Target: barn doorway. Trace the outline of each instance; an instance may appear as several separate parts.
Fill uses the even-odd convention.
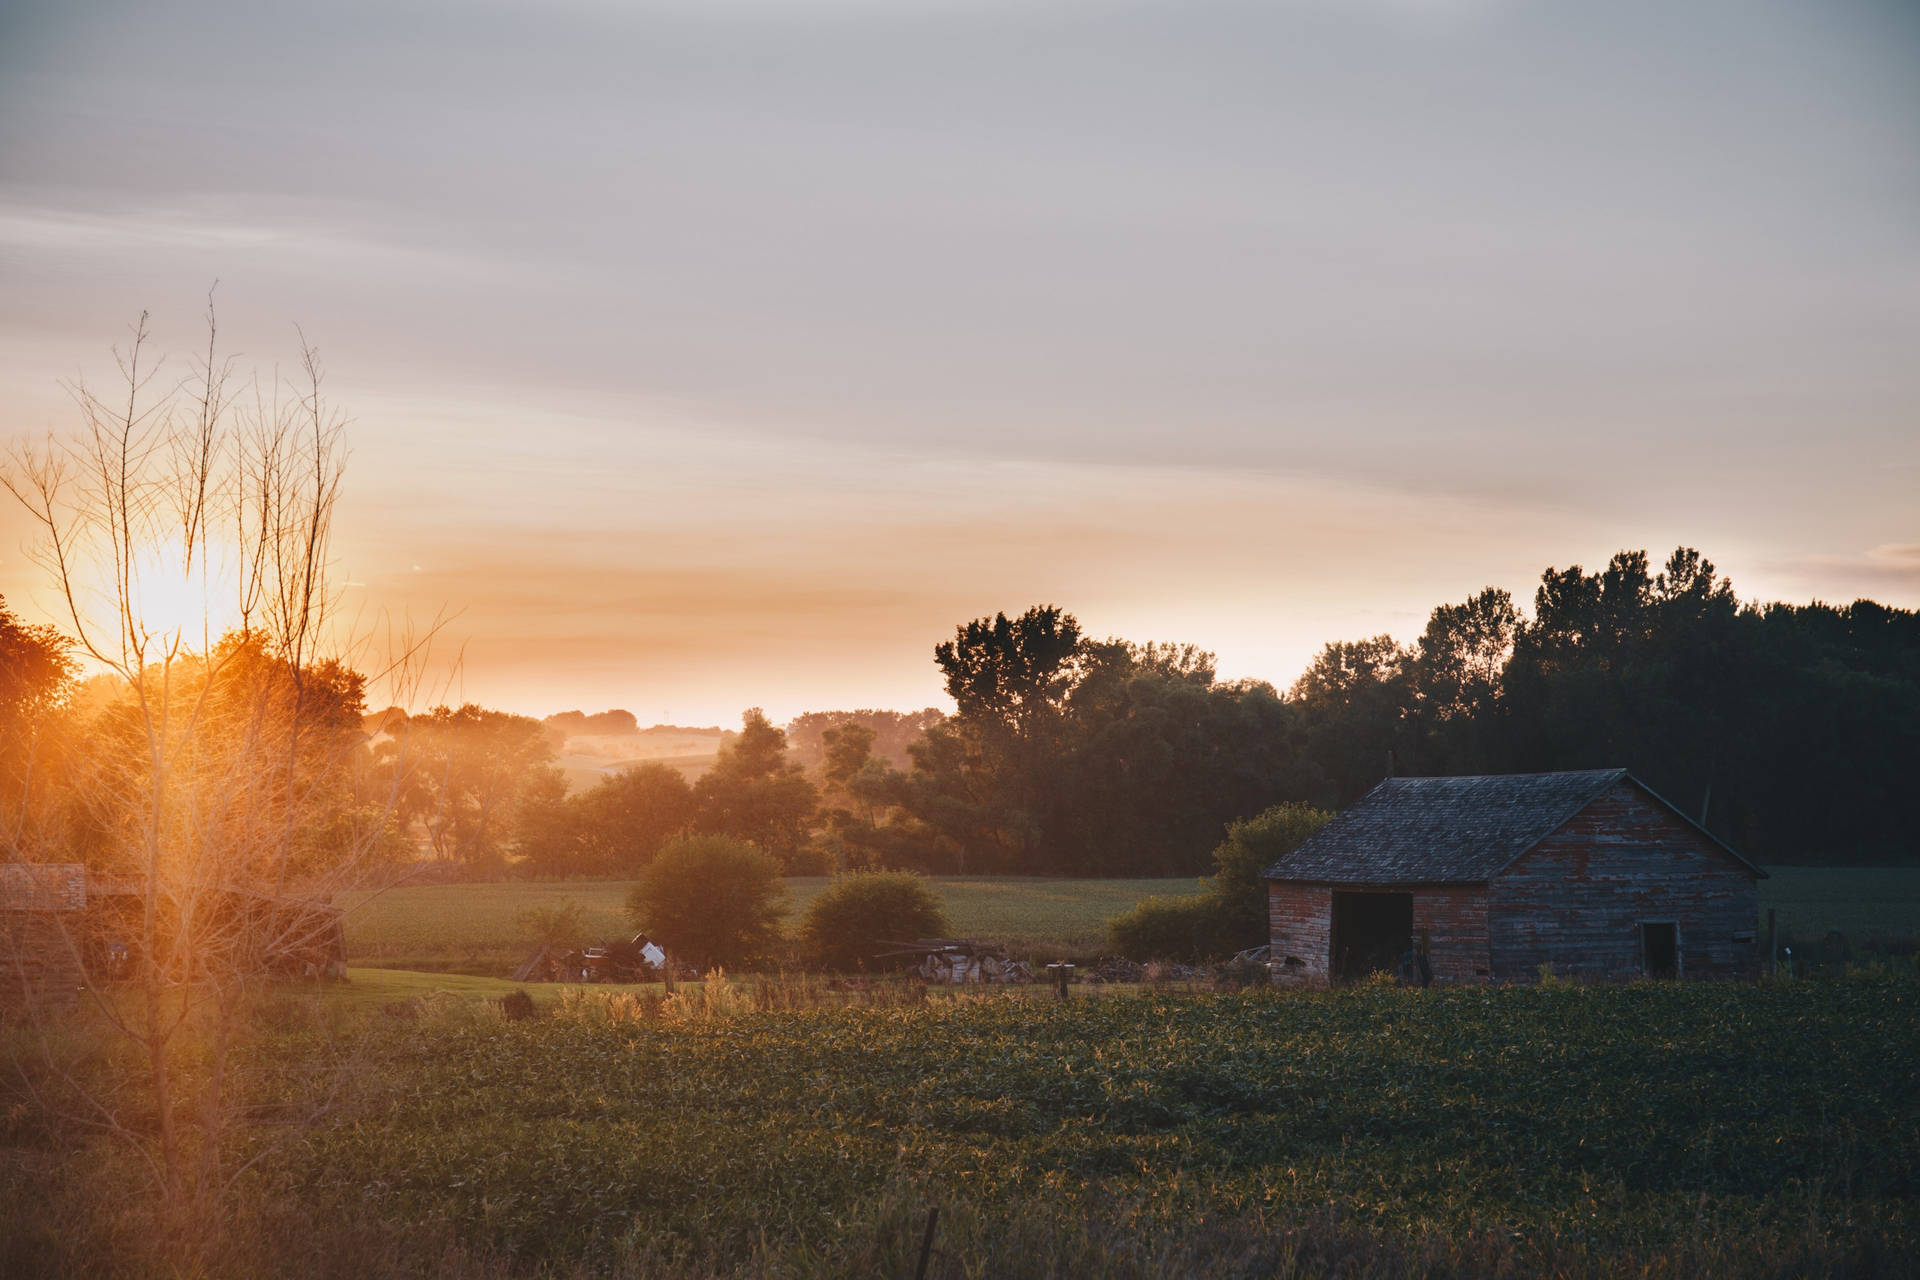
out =
[[[1640,925],[1644,971],[1648,977],[1656,979],[1673,979],[1678,977],[1679,968],[1677,924],[1673,922],[1644,922]]]
[[[1331,966],[1336,980],[1355,980],[1375,971],[1394,971],[1402,955],[1412,949],[1412,893],[1336,892],[1332,894]]]

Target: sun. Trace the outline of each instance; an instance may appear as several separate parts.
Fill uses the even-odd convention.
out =
[[[214,542],[195,547],[190,557],[179,543],[153,543],[130,558],[125,595],[128,621],[132,633],[168,646],[205,648],[243,620],[236,559],[229,548]]]

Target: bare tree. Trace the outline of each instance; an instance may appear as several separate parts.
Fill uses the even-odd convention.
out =
[[[98,1017],[140,1060],[136,1089],[114,1089],[71,1077],[50,1053],[20,1077],[50,1107],[118,1138],[142,1157],[171,1219],[182,1228],[208,1220],[241,1170],[233,1153],[244,1088],[235,1054],[261,990],[278,976],[322,965],[341,926],[331,896],[364,883],[391,829],[393,796],[354,795],[364,686],[336,620],[329,545],[342,476],[342,420],[325,400],[319,356],[303,339],[295,377],[242,377],[220,352],[210,303],[205,351],[185,377],[169,381],[154,356],[145,313],[116,358],[121,378],[110,395],[75,382],[76,430],[9,454],[0,481],[39,526],[35,557],[60,605],[60,624],[84,665],[110,676],[117,695],[85,725],[84,750],[73,753],[64,783],[89,832],[88,883],[117,890],[128,947],[124,982],[112,983],[98,953],[99,913],[39,913],[37,931],[11,930],[17,967],[29,947],[64,947]],[[29,887],[46,881],[50,842],[23,813],[1,825],[12,879]],[[404,639],[383,671],[392,703],[408,701],[421,647]],[[44,1030],[54,1016],[30,1001],[25,1010]]]

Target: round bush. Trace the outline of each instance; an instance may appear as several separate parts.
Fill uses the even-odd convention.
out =
[[[678,838],[664,847],[628,895],[627,908],[636,925],[666,949],[676,962],[690,962],[704,970],[717,966],[744,967],[766,958],[780,941],[779,921],[786,911],[786,893],[778,861],[752,844],[727,836],[709,835]]]
[[[875,953],[889,949],[883,943],[946,935],[949,926],[939,899],[921,876],[910,871],[853,873],[835,877],[808,908],[800,933],[810,958],[822,967],[843,971],[881,967]]]
[[[1234,928],[1236,922],[1230,906],[1212,894],[1185,897],[1148,897],[1108,923],[1109,943],[1115,951],[1129,959],[1142,962],[1156,960],[1189,963],[1221,958],[1254,943],[1242,943]]]

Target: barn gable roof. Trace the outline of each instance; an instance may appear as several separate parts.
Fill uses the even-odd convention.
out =
[[[58,911],[84,911],[87,905],[87,879],[85,866],[75,863],[40,863],[8,862],[0,865],[0,910],[41,912]]]
[[[1267,869],[1265,878],[1339,884],[1481,883],[1488,881],[1622,780],[1627,780],[1757,876],[1766,875],[1621,768],[1538,774],[1386,779],[1306,842]]]

